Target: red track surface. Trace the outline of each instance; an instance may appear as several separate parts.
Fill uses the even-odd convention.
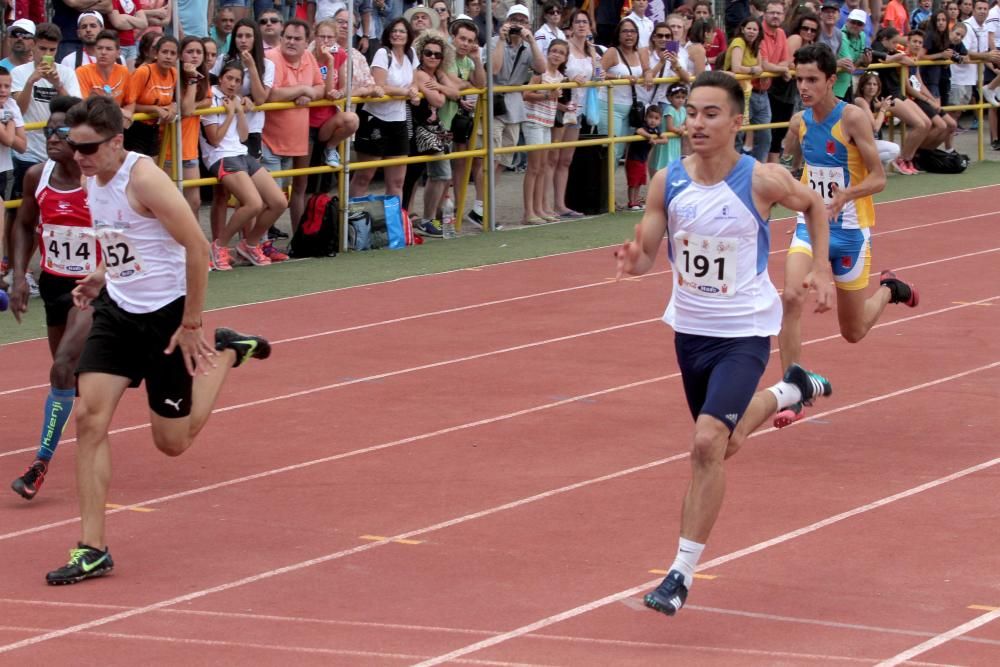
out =
[[[874,245],[876,267],[894,267],[922,288],[919,309],[890,306],[878,328],[856,347],[839,338],[834,314],[804,319],[804,361],[833,378],[836,395],[810,412],[811,419],[779,433],[764,431],[730,462],[727,502],[709,545],[689,606],[673,620],[641,608],[641,596],[674,554],[691,424],[675,369],[670,332],[658,319],[669,292],[665,263],[653,275],[616,284],[608,248],[217,311],[210,322],[258,331],[277,341],[272,359],[234,372],[200,441],[181,459],[166,459],[150,445],[144,393],[131,391],[113,423],[115,467],[108,534],[117,569],[106,579],[52,589],[42,581],[78,536],[72,445],[64,441],[42,494],[29,505],[9,493],[0,497],[0,659],[34,663],[173,664],[434,664],[447,658],[467,664],[897,664],[911,648],[914,664],[997,665],[1000,649],[996,511],[1000,297],[997,188],[880,205]],[[5,433],[0,460],[11,479],[29,460],[44,388],[48,355],[43,343],[1,347],[0,413]],[[775,251],[770,274],[781,285],[783,252]],[[774,247],[788,245],[784,222],[775,225]]]

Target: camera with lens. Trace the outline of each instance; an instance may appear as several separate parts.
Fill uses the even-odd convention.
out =
[[[508,34],[512,36],[520,36],[522,32],[522,27],[515,25],[510,25],[508,30]]]
[[[951,61],[955,63],[961,63],[963,58],[962,54],[957,53],[953,53],[951,57]]]

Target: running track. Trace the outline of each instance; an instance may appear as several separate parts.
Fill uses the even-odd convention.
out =
[[[235,370],[199,443],[180,459],[167,459],[150,446],[144,394],[131,391],[113,423],[115,464],[108,535],[118,570],[107,579],[53,589],[42,581],[78,536],[71,444],[65,440],[43,493],[29,505],[10,493],[0,496],[0,661],[76,663],[83,654],[118,664],[403,664],[994,665],[1000,663],[1000,589],[997,585],[996,491],[1000,465],[995,443],[1000,346],[996,336],[1000,299],[999,187],[878,205],[874,269],[892,266],[921,286],[921,308],[890,307],[878,328],[857,347],[840,340],[833,314],[804,319],[804,362],[832,377],[836,395],[810,411],[811,419],[780,433],[762,431],[730,464],[728,497],[685,611],[672,620],[641,608],[641,597],[674,555],[690,428],[667,328],[659,322],[670,280],[664,263],[646,277],[615,283],[609,248],[330,292],[212,312],[207,322],[260,331],[276,342],[273,359]],[[45,391],[47,351],[40,340],[0,347],[1,462],[11,479],[27,464]],[[775,224],[774,247],[788,245],[784,220]],[[783,252],[772,256],[771,275],[781,285]],[[773,362],[765,382],[779,375]]]

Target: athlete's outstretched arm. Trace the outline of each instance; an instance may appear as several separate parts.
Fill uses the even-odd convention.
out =
[[[624,275],[642,275],[652,267],[661,241],[667,229],[667,216],[665,207],[666,168],[654,174],[648,190],[646,208],[642,221],[635,228],[635,238],[624,242],[614,253],[617,261],[617,278],[621,279]]]
[[[17,212],[11,232],[12,248],[10,252],[13,265],[13,283],[10,293],[10,308],[16,320],[20,324],[22,315],[27,312],[29,291],[26,281],[26,272],[35,248],[35,232],[38,222],[39,208],[34,194],[44,165],[35,165],[28,169],[23,179],[23,189],[22,202]]]
[[[141,159],[134,165],[129,187],[130,199],[135,198],[141,206],[162,224],[167,231],[186,250],[186,267],[187,291],[181,324],[164,353],[170,354],[176,346],[180,346],[189,372],[194,375],[198,369],[208,371],[207,365],[214,366],[215,349],[204,339],[201,326],[207,285],[209,245],[182,193],[178,191],[169,177],[150,160]]]
[[[816,289],[817,303],[816,312],[825,312],[832,307],[835,297],[832,272],[829,262],[829,227],[826,207],[819,195],[800,182],[795,180],[785,168],[775,164],[757,165],[754,174],[754,195],[769,208],[774,204],[779,204],[789,209],[802,212],[805,216],[813,253],[812,268],[803,282],[803,287]]]
[[[884,169],[878,155],[878,150],[875,143],[870,121],[863,111],[854,105],[847,105],[844,109],[841,121],[847,139],[856,145],[869,174],[858,183],[853,183],[844,190],[835,190],[831,203],[827,206],[829,218],[835,218],[846,203],[867,196],[881,192],[885,188],[886,180]]]
[[[795,159],[801,158],[801,146],[799,136],[802,112],[798,112],[789,120],[789,126],[783,141],[783,152]]]

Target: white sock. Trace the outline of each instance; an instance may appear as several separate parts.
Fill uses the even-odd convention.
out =
[[[781,381],[766,390],[771,392],[777,400],[777,409],[780,411],[797,403],[802,401],[802,396],[801,391],[796,385],[783,381]]]
[[[483,211],[483,202],[480,200],[475,200],[474,202],[473,209],[476,213],[482,215]]]
[[[678,551],[673,564],[671,565],[670,570],[676,570],[682,573],[684,577],[686,587],[691,588],[693,581],[693,576],[699,560],[706,545],[694,542],[681,537],[679,541]]]

